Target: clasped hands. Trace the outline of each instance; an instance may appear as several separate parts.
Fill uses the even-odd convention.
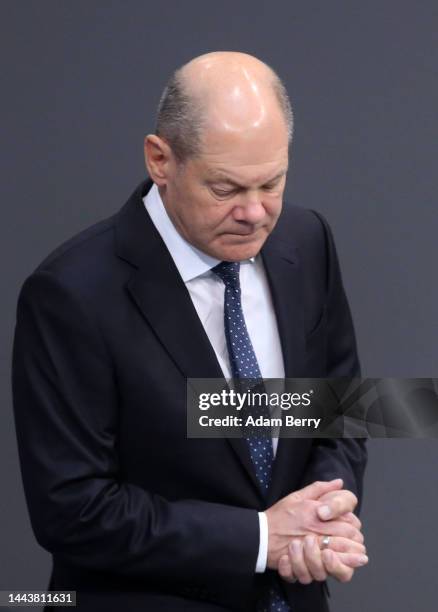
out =
[[[357,504],[357,497],[351,492],[343,488],[342,478],[327,482],[316,482],[283,498],[266,510],[269,536],[267,566],[278,571],[280,576],[287,581],[308,584],[314,580],[323,581],[330,575],[342,582],[348,582],[352,577],[356,568],[364,565],[368,562],[360,520],[352,513]],[[328,546],[324,547],[323,538],[329,536]]]

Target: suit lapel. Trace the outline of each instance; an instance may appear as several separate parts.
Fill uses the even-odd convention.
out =
[[[304,324],[302,296],[302,280],[297,249],[292,246],[270,240],[262,250],[262,257],[268,279],[274,306],[282,349],[285,371],[285,377],[297,377],[304,376],[305,339],[304,332]]]
[[[116,230],[118,255],[137,267],[127,284],[128,291],[144,317],[178,368],[185,377],[221,377],[222,373],[214,352],[194,307],[186,287],[164,243],[155,228],[142,202],[142,198],[150,188],[151,182],[147,181],[141,190],[137,190],[121,211]]]

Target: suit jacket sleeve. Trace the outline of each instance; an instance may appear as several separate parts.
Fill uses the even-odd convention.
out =
[[[259,542],[258,511],[196,500],[170,501],[122,480],[117,451],[117,418],[118,406],[116,373],[103,337],[82,297],[73,293],[58,276],[46,270],[37,270],[26,280],[19,296],[13,355],[13,389],[15,417],[24,487],[32,524],[37,539],[42,546],[67,562],[84,568],[113,572],[122,576],[155,581],[166,580],[168,584],[194,584],[204,587],[228,581],[248,586],[253,577]]]
[[[327,335],[326,378],[349,377],[360,377],[360,368],[352,319],[342,280],[337,254],[331,230],[327,222],[321,214],[313,211],[322,224],[325,238],[327,268],[326,301],[325,306],[327,321]],[[367,458],[365,439],[349,439],[314,439],[312,455],[302,482],[303,486],[318,480],[330,480],[336,478],[343,478],[345,488],[355,493],[359,502],[355,512],[358,513],[360,509],[363,485],[363,476]]]

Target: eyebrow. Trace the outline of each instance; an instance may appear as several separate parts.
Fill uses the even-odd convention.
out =
[[[220,171],[211,171],[208,181],[220,181],[228,184],[232,186],[242,188],[246,188],[246,186],[239,183],[233,179],[229,177],[224,173]],[[264,185],[275,182],[285,175],[287,173],[287,169],[283,169],[273,177],[270,178],[262,183]]]

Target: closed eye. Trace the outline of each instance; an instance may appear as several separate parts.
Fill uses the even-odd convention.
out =
[[[212,192],[218,197],[221,198],[225,198],[230,197],[234,195],[239,191],[237,188],[235,189],[224,190],[211,187]]]
[[[225,199],[230,198],[238,194],[239,192],[246,191],[245,187],[237,185],[235,186],[231,185],[227,188],[211,185],[210,184],[210,189],[215,196],[220,199]],[[265,191],[273,191],[278,188],[283,177],[284,173],[281,174],[281,175],[274,178],[274,179],[263,185],[259,188]]]
[[[262,186],[262,190],[263,189],[267,191],[275,189],[277,187],[278,187],[280,181],[279,179],[277,180],[273,181],[275,182],[268,183]]]

